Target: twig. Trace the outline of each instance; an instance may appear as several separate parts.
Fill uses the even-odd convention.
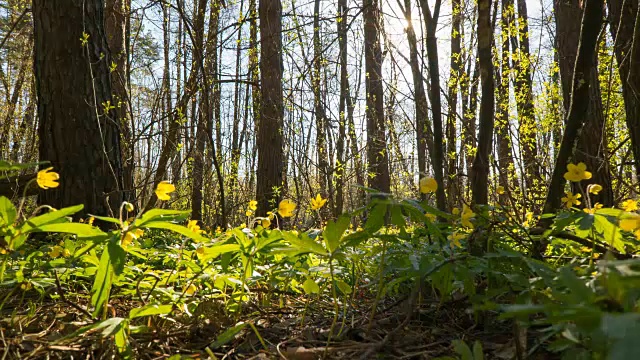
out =
[[[56,287],[62,301],[73,307],[78,310],[89,318],[93,321],[97,321],[86,309],[77,304],[73,302],[72,302],[66,298],[64,290],[62,288],[57,272],[54,271]]]

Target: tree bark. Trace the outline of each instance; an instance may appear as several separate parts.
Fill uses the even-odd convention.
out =
[[[640,50],[639,39],[634,35],[636,28],[640,26],[640,8],[637,0],[607,0],[610,14],[610,29],[611,35],[614,40],[614,51],[622,84],[622,89],[626,114],[626,122],[629,132],[635,168],[636,177],[640,179]]]
[[[365,63],[365,71],[367,75],[365,80],[366,88],[367,147],[368,170],[372,175],[369,179],[369,187],[385,193],[390,193],[390,179],[388,159],[388,151],[386,147],[386,137],[384,111],[384,98],[382,76],[382,54],[380,42],[380,9],[378,0],[363,0]]]
[[[280,0],[261,0],[259,6],[261,50],[260,63],[261,85],[261,93],[260,98],[261,104],[257,138],[258,158],[256,198],[258,202],[258,215],[264,215],[276,206],[283,191],[274,192],[282,187],[284,162],[283,119],[284,114],[282,81],[283,71],[282,48],[282,27],[281,23],[282,5]]]
[[[495,98],[494,89],[494,74],[491,50],[492,44],[492,32],[490,17],[491,0],[478,0],[478,14],[477,25],[479,68],[482,88],[481,95],[478,144],[476,155],[474,159],[471,176],[473,203],[477,205],[483,205],[488,203],[488,178],[490,166],[489,160],[489,156],[491,152],[494,123],[494,102]]]
[[[426,31],[426,43],[429,73],[430,83],[430,100],[431,104],[434,139],[434,147],[431,153],[431,158],[433,166],[435,180],[439,185],[436,194],[436,201],[438,209],[445,212],[447,209],[443,171],[444,165],[444,138],[442,122],[441,105],[439,64],[438,55],[438,47],[436,34],[441,2],[441,0],[436,0],[432,14],[427,0],[420,0]]]
[[[105,215],[116,214],[123,200],[123,173],[121,160],[120,129],[114,118],[111,82],[109,71],[110,55],[106,40],[104,26],[104,2],[100,0],[70,0],[63,2],[43,0],[33,0],[34,34],[34,64],[38,104],[40,161],[49,161],[61,177],[59,187],[40,192],[39,202],[58,208],[84,203],[84,210],[76,216],[88,214]]]

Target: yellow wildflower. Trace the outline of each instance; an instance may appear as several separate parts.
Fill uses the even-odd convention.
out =
[[[267,218],[263,219],[262,218],[261,223],[262,227],[266,229],[270,227],[271,223],[271,221]]]
[[[296,207],[296,204],[291,200],[287,199],[280,201],[278,208],[278,214],[284,218],[293,216],[294,211]]]
[[[132,231],[127,231],[123,238],[121,242],[121,247],[125,247],[129,245],[133,242],[133,240],[140,238],[144,233],[145,232],[141,229],[136,229]]]
[[[638,205],[637,201],[632,199],[627,199],[629,200],[625,200],[621,205],[622,209],[623,209],[628,212],[638,211]]]
[[[58,173],[51,171],[53,167],[46,168],[48,169],[40,170],[37,174],[36,181],[39,187],[43,189],[55,188],[59,186],[58,181],[60,177]]]
[[[597,184],[592,184],[588,186],[588,192],[595,195],[598,195],[599,192],[603,190],[603,188],[601,185]]]
[[[619,225],[622,230],[631,232],[640,229],[640,216],[636,215],[634,215],[634,216],[620,220]]]
[[[197,290],[197,286],[192,283],[184,290],[185,294],[189,295],[193,295]]]
[[[203,246],[201,246],[196,249],[196,253],[198,257],[201,257],[205,255],[205,247]]]
[[[258,210],[257,209],[257,205],[259,203],[255,200],[250,200],[248,206],[249,210],[254,211]]]
[[[425,216],[428,220],[432,221],[432,222],[436,220],[436,215],[435,215],[431,213],[425,213]]]
[[[253,215],[253,212],[250,210],[246,210],[245,214],[248,218],[249,217]]]
[[[56,245],[57,246],[52,247],[51,252],[50,250],[49,255],[51,258],[55,258],[59,257],[62,254],[63,250],[64,249],[60,246]]]
[[[464,239],[467,236],[463,233],[461,233],[456,231],[454,232],[448,236],[448,240],[449,240],[452,247],[462,247],[460,240]]]
[[[31,289],[32,287],[32,286],[31,282],[25,282],[20,285],[20,286],[22,290],[26,291]]]
[[[420,192],[425,194],[430,193],[436,192],[438,188],[438,184],[434,178],[428,177],[424,177],[420,179],[419,184]]]
[[[579,205],[582,203],[577,199],[581,198],[581,194],[575,194],[575,195],[571,192],[565,192],[566,196],[562,198],[561,199],[561,200],[565,205],[567,209],[572,209],[570,208],[574,205]]]
[[[170,198],[169,194],[175,191],[175,186],[167,181],[161,181],[157,186],[155,193],[158,198],[158,199],[166,201],[166,200],[170,200]]]
[[[198,234],[200,234],[204,232],[200,227],[198,224],[198,220],[190,220],[188,223],[187,228],[192,231]]]
[[[501,195],[505,194],[505,188],[502,186],[498,186],[496,189],[496,193],[499,195]]]
[[[452,214],[457,216],[458,215],[460,214],[460,209],[456,207],[455,206],[452,210]]]
[[[87,222],[89,225],[93,225],[95,218],[96,217],[90,216],[87,221]]]
[[[316,194],[318,195],[314,198],[312,198],[310,203],[311,205],[311,209],[315,211],[319,210],[320,209],[326,204],[327,200],[328,199],[323,199],[320,194]]]
[[[584,208],[583,210],[584,212],[592,215],[595,214],[596,211],[604,207],[603,206],[603,205],[599,203],[597,203],[591,208]]]
[[[470,220],[475,216],[475,213],[465,204],[464,203],[463,208],[461,215],[461,224],[466,227],[469,228],[473,228],[473,225]]]
[[[582,162],[575,164],[570,163],[566,166],[568,171],[564,174],[564,178],[569,181],[577,182],[590,179],[592,176],[591,172],[586,171],[586,164]]]

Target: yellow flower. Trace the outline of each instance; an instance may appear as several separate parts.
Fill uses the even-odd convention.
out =
[[[262,218],[261,223],[262,227],[266,229],[270,227],[271,223],[271,221],[267,218],[263,219]]]
[[[496,193],[499,195],[501,195],[505,194],[505,190],[503,186],[498,186],[496,189]]]
[[[316,194],[318,195],[314,198],[310,200],[312,201],[310,202],[312,210],[316,211],[320,209],[326,204],[327,200],[328,199],[323,199],[320,194]]]
[[[205,255],[205,247],[203,246],[201,246],[196,249],[196,253],[198,257],[201,257]]]
[[[588,209],[589,208],[584,208],[583,210],[584,212],[592,215],[595,214],[596,211],[604,207],[603,206],[603,205],[599,203],[595,203],[593,207]]]
[[[464,203],[463,208],[461,215],[461,224],[466,227],[471,228],[473,228],[473,225],[470,220],[475,216],[475,213],[465,204]]]
[[[568,171],[564,174],[564,178],[569,181],[576,182],[589,179],[593,176],[590,172],[586,171],[586,164],[580,161],[577,165],[570,163],[566,166]]]
[[[436,220],[436,215],[435,215],[431,213],[425,213],[425,216],[428,220],[432,221],[432,222]]]
[[[257,204],[259,203],[255,200],[251,200],[250,202],[249,200],[249,204],[248,206],[249,210],[254,211],[258,210],[257,209]]]
[[[36,179],[38,186],[45,190],[51,188],[55,188],[59,186],[58,181],[60,177],[58,173],[51,171],[53,167],[46,168],[48,169],[41,170],[37,173],[37,177]]]
[[[592,194],[597,195],[601,190],[602,192],[603,188],[601,185],[597,184],[592,184],[588,186],[588,192]]]
[[[637,201],[632,199],[627,199],[629,200],[625,200],[621,205],[622,209],[623,209],[628,212],[638,211],[638,206]]]
[[[129,245],[133,242],[133,240],[140,238],[144,233],[145,232],[141,229],[134,229],[136,230],[126,232],[121,242],[121,247],[125,247]]]
[[[571,192],[565,192],[566,196],[560,199],[564,203],[565,203],[566,208],[570,210],[573,205],[579,205],[582,203],[577,199],[581,198],[581,194],[575,194],[575,195]]]
[[[197,286],[192,283],[184,290],[185,294],[189,295],[193,295],[197,290]]]
[[[640,216],[636,215],[634,215],[634,216],[620,220],[619,225],[622,230],[631,232],[640,229]]]
[[[424,177],[420,179],[419,184],[420,192],[425,194],[430,193],[437,191],[438,187],[438,184],[434,178],[428,177]]]
[[[250,210],[246,210],[245,214],[248,218],[249,217],[253,215],[253,212]]]
[[[31,282],[25,282],[20,285],[20,286],[22,290],[26,291],[31,289],[32,287],[32,286]]]
[[[64,257],[68,257],[72,255],[71,254],[70,250],[66,249],[64,249],[62,253],[63,258]]]
[[[90,216],[87,221],[87,222],[89,225],[93,225],[95,218],[96,217]]]
[[[284,218],[293,216],[294,211],[296,207],[296,204],[291,200],[287,199],[280,201],[278,208],[278,214]]]
[[[166,200],[170,200],[170,198],[169,194],[175,191],[175,186],[167,181],[161,181],[157,186],[155,193],[158,198],[158,199],[166,201]]]
[[[449,240],[452,247],[462,247],[460,240],[464,239],[467,236],[463,233],[461,233],[456,231],[454,232],[448,236],[448,240]]]
[[[57,246],[52,247],[51,252],[50,250],[49,255],[51,258],[55,258],[59,257],[62,254],[63,250],[64,249],[60,246],[56,245]]]
[[[188,223],[187,228],[192,231],[198,234],[200,234],[204,232],[200,227],[198,224],[198,220],[190,220]]]

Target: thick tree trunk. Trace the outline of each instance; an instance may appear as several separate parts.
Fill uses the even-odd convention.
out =
[[[603,6],[604,0],[585,0],[580,35],[579,46],[572,79],[570,103],[565,124],[565,128],[548,191],[544,208],[544,213],[551,213],[560,208],[565,184],[564,174],[574,149],[580,137],[580,132],[587,118],[590,100],[590,87],[592,87],[590,74],[595,65],[594,58],[596,52],[598,36],[601,29],[603,18]],[[532,256],[541,259],[546,249],[546,242],[535,242]],[[545,227],[550,225],[546,219],[541,225]],[[562,39],[558,40],[562,49]],[[560,60],[562,63],[562,55]]]
[[[284,116],[282,78],[283,74],[282,45],[282,26],[281,22],[282,10],[281,0],[271,0],[269,1],[260,1],[259,6],[261,49],[260,63],[261,85],[261,93],[260,97],[261,105],[257,136],[258,158],[256,198],[258,202],[258,215],[264,215],[276,205],[282,191],[277,192],[273,190],[282,188],[284,163],[283,116]]]
[[[591,197],[593,201],[599,202],[606,206],[613,206],[613,190],[611,184],[611,178],[606,149],[606,143],[604,127],[605,123],[597,65],[597,55],[594,50],[591,61],[592,65],[587,75],[590,84],[587,100],[587,112],[589,116],[585,119],[584,126],[579,136],[577,147],[573,154],[575,162],[584,162],[593,174],[592,179],[583,181],[582,186],[584,190],[588,184],[595,183],[600,184],[603,188],[599,195]],[[578,49],[580,32],[580,19],[582,15],[579,0],[563,1],[555,1],[556,24],[558,35],[560,73],[563,92],[563,100],[565,112],[569,113],[571,100],[572,82]],[[575,97],[572,101],[578,101]]]
[[[382,75],[382,56],[379,25],[381,20],[378,0],[363,0],[365,63],[365,71],[367,75],[365,82],[366,86],[367,149],[368,170],[372,175],[369,179],[369,187],[385,193],[390,192],[390,179],[384,115],[384,97]]]
[[[121,160],[120,131],[118,124],[113,121],[115,115],[111,108],[113,102],[109,67],[111,59],[104,31],[104,2],[100,0],[72,0],[57,2],[46,0],[34,0],[32,9],[34,21],[34,64],[38,102],[40,157],[41,161],[50,161],[55,170],[61,174],[60,187],[40,192],[39,202],[57,208],[84,203],[84,211],[77,216],[88,214],[105,215],[116,215],[123,200],[123,173]]]

